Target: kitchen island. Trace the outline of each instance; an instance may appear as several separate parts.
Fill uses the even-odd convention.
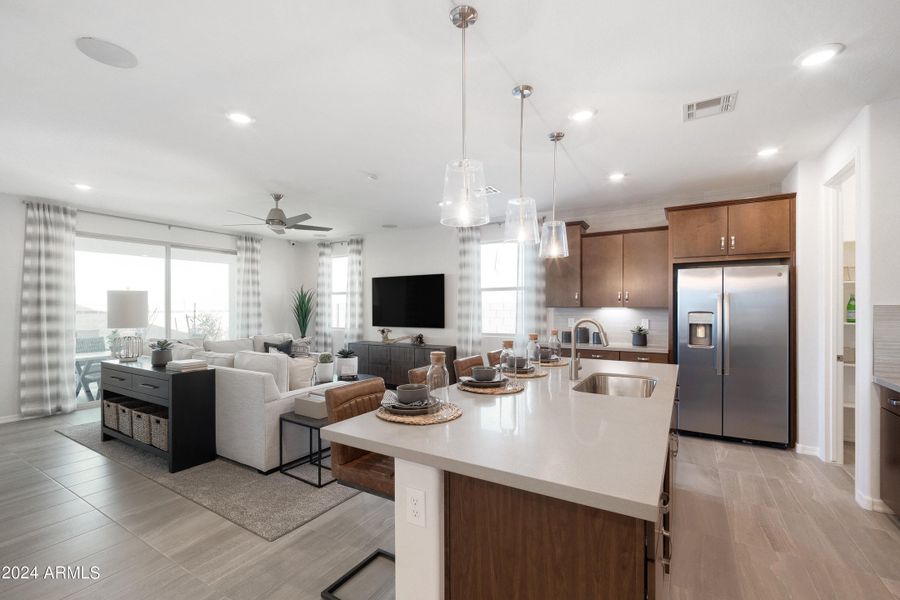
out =
[[[464,411],[461,418],[441,425],[411,426],[384,422],[371,412],[324,428],[321,434],[328,440],[395,457],[396,597],[401,600],[504,598],[634,598],[655,597],[670,548],[659,533],[669,520],[661,505],[669,469],[671,450],[670,431],[677,372],[675,365],[584,359],[580,378],[600,373],[653,378],[655,386],[647,399],[573,391],[567,368],[548,368],[549,377],[523,380],[526,390],[520,394],[500,396],[476,395],[451,388],[450,399]],[[408,509],[410,490],[423,493],[424,504],[418,525]]]

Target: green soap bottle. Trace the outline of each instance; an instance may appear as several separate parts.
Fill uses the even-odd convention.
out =
[[[851,323],[856,323],[856,312],[855,295],[851,293],[846,309],[846,322]]]

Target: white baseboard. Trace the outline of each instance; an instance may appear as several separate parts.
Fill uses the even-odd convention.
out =
[[[795,445],[795,451],[799,454],[819,456],[819,448],[800,444]]]
[[[12,415],[0,417],[0,424],[10,423],[28,419],[37,417],[26,417],[20,414],[16,414]]]
[[[873,498],[866,495],[857,489],[855,492],[855,500],[858,505],[867,510],[889,514],[893,514],[893,510],[889,507],[879,498]]]

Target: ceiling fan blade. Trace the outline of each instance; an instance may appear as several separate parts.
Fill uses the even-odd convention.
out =
[[[296,230],[321,231],[330,231],[334,228],[329,227],[325,227],[308,225],[294,225],[288,228]]]
[[[231,210],[228,210],[227,212],[251,218],[256,220],[265,222],[265,220],[266,219],[255,216],[240,212]]]
[[[266,224],[264,223],[244,223],[242,224],[226,224],[222,226],[227,227],[234,227],[255,226],[262,226]]]
[[[287,218],[285,222],[286,226],[292,226],[310,219],[312,217],[309,214],[305,213]]]

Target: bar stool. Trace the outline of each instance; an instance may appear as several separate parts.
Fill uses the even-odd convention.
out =
[[[478,366],[484,366],[484,360],[480,354],[454,360],[454,368],[457,378],[465,376],[471,376],[472,368]]]
[[[341,484],[394,501],[394,458],[388,456],[332,442],[331,447],[332,476]],[[327,389],[325,396],[328,423],[334,423],[375,410],[380,406],[385,390],[384,380],[379,377],[343,386]],[[320,594],[324,600],[340,600],[334,593],[367,566],[379,557],[394,561],[395,555],[379,548],[329,586]]]

